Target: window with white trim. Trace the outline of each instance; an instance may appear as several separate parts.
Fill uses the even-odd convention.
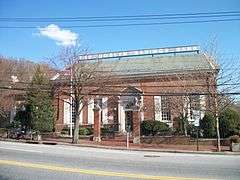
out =
[[[154,101],[155,115],[155,120],[157,121],[161,121],[161,115],[162,117],[161,112],[161,96],[154,96]]]
[[[191,96],[189,97],[190,111],[190,119],[193,120],[199,119],[200,113],[199,115],[200,111],[201,106],[200,108],[201,104],[200,103],[200,95],[193,95],[195,96]]]
[[[74,101],[72,101],[72,106],[71,104],[72,109],[71,107],[72,111],[72,123],[75,123],[76,119],[75,116],[76,118],[76,113]]]
[[[64,99],[63,108],[63,123],[65,124],[69,124],[70,122],[71,108],[70,104],[70,100],[68,99]]]
[[[171,117],[170,104],[169,97],[165,96],[161,96],[161,107],[162,121],[171,121]]]

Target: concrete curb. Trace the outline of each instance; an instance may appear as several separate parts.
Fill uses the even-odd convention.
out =
[[[163,149],[142,148],[134,148],[134,147],[127,149],[126,147],[110,146],[99,145],[87,144],[71,144],[62,142],[52,141],[43,141],[39,142],[24,140],[6,139],[0,138],[0,141],[14,142],[23,143],[29,143],[34,142],[31,144],[37,144],[56,145],[63,145],[67,146],[84,147],[96,148],[107,149],[116,150],[135,151],[150,152],[154,152],[173,153],[177,153],[190,154],[194,154],[219,155],[240,155],[240,152],[221,152],[203,151],[195,151],[181,150]]]
[[[111,146],[94,145],[84,144],[73,144],[61,143],[57,143],[60,145],[76,146],[81,147],[102,148],[101,149],[121,150],[130,151],[137,151],[152,152],[156,152],[171,153],[175,153],[192,154],[201,154],[224,155],[240,155],[240,153],[232,152],[221,152],[203,151],[194,151],[180,150],[164,149],[160,149],[142,148],[130,148],[128,149],[123,147]]]

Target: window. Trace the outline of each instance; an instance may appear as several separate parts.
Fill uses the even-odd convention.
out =
[[[162,117],[162,121],[171,121],[170,105],[169,101],[169,97],[165,96],[162,96],[161,99],[161,107]]]
[[[92,98],[88,100],[88,116],[87,114],[88,119],[87,123],[90,124],[94,124],[94,110],[93,112],[94,106],[94,99]]]
[[[161,116],[162,118],[161,111],[161,96],[154,96],[154,101],[155,115],[155,120],[160,121],[161,121]]]
[[[191,96],[189,97],[190,111],[190,119],[193,120],[199,119],[200,107],[200,96],[198,95],[194,95],[196,96]]]
[[[75,120],[76,114],[74,101],[72,101],[72,123],[75,123],[76,119]]]
[[[69,124],[70,122],[70,115],[71,111],[70,100],[68,99],[64,99],[64,102],[63,107],[64,105],[63,109],[63,113],[64,117],[63,118],[64,124]]]
[[[72,101],[71,110],[71,112],[70,112],[72,116],[72,123],[75,123],[76,121],[76,110],[74,101]],[[80,107],[78,107],[82,110],[81,111],[79,115],[79,123],[82,124],[83,122],[83,114],[82,103],[79,104]]]

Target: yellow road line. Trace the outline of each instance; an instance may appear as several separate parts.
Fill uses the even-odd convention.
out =
[[[0,164],[6,165],[17,166],[27,168],[31,168],[49,170],[54,171],[67,172],[85,174],[91,175],[108,176],[123,177],[128,178],[145,179],[154,180],[158,179],[159,180],[195,180],[198,178],[190,178],[180,177],[160,176],[156,176],[141,174],[129,173],[113,172],[107,171],[91,170],[75,168],[63,167],[64,166],[54,165],[44,164],[32,163],[24,162],[9,160],[0,160]]]

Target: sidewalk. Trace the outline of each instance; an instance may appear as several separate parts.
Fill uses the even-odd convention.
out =
[[[228,146],[221,146],[222,150],[222,152],[216,152],[216,147],[214,146],[210,146],[200,145],[199,147],[199,151],[197,151],[197,146],[195,145],[183,145],[161,144],[136,144],[130,143],[129,149],[127,149],[126,144],[125,142],[116,142],[113,140],[104,140],[101,142],[95,142],[93,141],[80,139],[78,144],[72,144],[70,138],[45,138],[39,143],[53,145],[57,144],[60,145],[76,146],[83,147],[102,148],[106,149],[125,150],[138,151],[159,152],[180,153],[202,154],[209,154],[230,155],[240,155],[240,153],[238,152],[230,152]],[[7,139],[0,139],[0,140],[5,141],[21,142],[26,143],[37,143],[39,142],[23,140]]]

